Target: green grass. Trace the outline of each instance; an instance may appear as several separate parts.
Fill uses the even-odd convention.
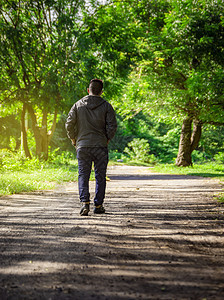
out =
[[[224,193],[221,193],[217,194],[215,198],[219,203],[224,204]]]
[[[13,172],[7,171],[3,173],[0,173],[0,195],[15,194],[15,193],[28,192],[32,191],[54,189],[55,184],[59,184],[63,182],[67,182],[77,180],[78,175],[77,172],[77,167],[73,166],[73,167],[52,166],[48,166],[48,167],[40,169],[32,170],[15,171]]]
[[[24,157],[19,154],[16,154],[4,149],[0,150],[0,151],[0,195],[6,195],[24,192],[53,189],[55,185],[63,182],[67,182],[77,180],[78,174],[78,170],[77,161],[72,153],[64,152],[59,154],[52,152],[49,161],[45,162],[36,158],[30,160]]]
[[[152,169],[152,171],[162,173],[177,174],[184,175],[188,175],[205,177],[209,177],[216,178],[222,181],[224,181],[224,164],[212,163],[205,163],[203,164],[194,164],[193,167],[178,167],[174,165],[168,164],[159,164],[155,165]]]
[[[49,161],[45,162],[35,158],[31,160],[15,155],[8,151],[4,153],[0,151],[0,196],[26,192],[45,190],[53,189],[57,184],[61,184],[64,182],[70,182],[78,180],[78,164],[77,160],[72,153],[66,152],[50,157]],[[93,180],[94,176],[93,172],[92,172],[89,180]]]

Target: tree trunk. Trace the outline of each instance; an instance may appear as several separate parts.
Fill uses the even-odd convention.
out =
[[[31,117],[32,123],[32,129],[33,131],[36,144],[36,156],[41,157],[42,150],[41,143],[42,145],[41,141],[42,137],[41,139],[40,128],[39,129],[38,125],[35,113],[33,109],[29,104],[28,106],[28,110]]]
[[[176,165],[179,166],[192,166],[192,153],[198,146],[201,137],[202,129],[202,122],[196,119],[193,120],[191,117],[186,117],[183,122],[180,140],[179,146],[178,157],[177,155]],[[192,130],[192,121],[193,123],[193,133]]]
[[[21,118],[21,145],[24,150],[25,154],[25,156],[31,159],[32,158],[30,153],[27,141],[27,135],[25,123],[26,106],[27,105],[23,104],[23,108]]]
[[[191,147],[191,143],[192,121],[193,121],[192,117],[186,117],[183,121],[180,139],[179,146],[178,155],[176,161],[176,165],[179,166],[190,166],[192,165],[191,152],[192,154]]]
[[[28,107],[32,122],[32,127],[34,134],[36,145],[36,154],[37,156],[46,160],[48,159],[48,150],[49,144],[56,127],[57,113],[56,108],[55,111],[52,126],[50,131],[48,133],[47,130],[47,118],[48,112],[45,108],[43,111],[42,123],[41,127],[38,126],[36,116],[34,111],[32,107],[30,106]]]
[[[48,144],[50,144],[53,134],[56,128],[57,114],[57,109],[55,109],[53,121],[51,128],[51,129],[48,133]]]
[[[42,126],[40,130],[41,140],[41,146],[42,158],[45,160],[49,159],[48,158],[48,142],[47,125],[47,110],[44,109],[43,113],[42,122]]]
[[[191,139],[191,153],[198,147],[200,140],[202,132],[202,122],[198,120],[194,120],[193,123],[193,131]]]

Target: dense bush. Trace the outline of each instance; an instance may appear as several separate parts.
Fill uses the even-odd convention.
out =
[[[214,160],[220,163],[224,163],[224,152],[219,152],[214,156]]]
[[[150,147],[148,141],[145,139],[140,139],[136,138],[129,142],[127,146],[124,150],[125,153],[127,153],[131,160],[135,160],[140,161],[146,163],[155,163],[156,159],[154,155],[152,154],[150,154]]]

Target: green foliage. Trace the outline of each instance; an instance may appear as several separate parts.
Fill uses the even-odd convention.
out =
[[[20,171],[30,169],[28,170],[33,170],[37,168],[41,169],[42,167],[42,163],[38,158],[30,160],[27,158],[19,154],[15,154],[12,152],[6,149],[2,149],[0,152],[0,169],[1,173],[3,173],[9,171]]]
[[[118,130],[114,138],[111,142],[109,146],[113,153],[116,149],[120,153],[122,153],[129,143],[135,138],[146,139],[150,145],[150,153],[155,155],[155,156],[159,161],[168,162],[173,162],[177,154],[178,150],[179,137],[181,129],[180,124],[176,123],[172,124],[171,122],[158,122],[158,118],[155,116],[149,115],[146,110],[142,110],[138,113],[134,114],[134,112],[130,111],[130,115],[127,110],[123,112],[124,114],[124,118],[118,117]],[[124,104],[122,102],[121,106]],[[119,111],[122,112],[122,109]]]
[[[219,163],[224,163],[224,152],[218,152],[214,157],[215,161],[217,161]]]
[[[41,1],[10,1],[1,4],[0,18],[1,30],[0,40],[1,44],[0,57],[2,72],[2,83],[0,87],[2,91],[2,95],[8,102],[19,101],[35,104],[41,108],[46,105],[51,111],[56,106],[58,108],[66,105],[65,99],[78,94],[79,97],[81,89],[85,86],[85,82],[81,83],[79,79],[83,74],[85,67],[84,58],[94,57],[89,53],[87,57],[87,50],[91,50],[90,43],[83,43],[87,40],[82,30],[83,22],[83,15],[87,9],[83,1],[77,0],[72,2],[68,0],[50,1]],[[82,63],[79,62],[81,58]]]
[[[222,13],[224,8],[223,1],[209,1],[205,0],[197,1],[181,1],[177,0],[172,2],[173,8],[171,12],[166,16],[166,25],[163,30],[163,34],[166,44],[166,51],[163,50],[165,62],[167,58],[166,52],[172,59],[172,65],[165,68],[171,76],[172,71],[178,72],[182,77],[182,88],[186,89],[187,93],[185,109],[201,119],[204,123],[223,121],[223,62],[224,60],[223,47],[224,27],[222,21]]]
[[[140,61],[136,60],[136,64],[133,68],[123,92],[122,101],[117,102],[116,109],[131,126],[136,125],[136,118],[141,111],[143,115],[148,114],[160,123],[174,124],[180,133],[180,123],[184,116],[190,116],[195,120],[199,120],[204,124],[223,124],[224,114],[224,104],[223,93],[224,89],[223,56],[223,40],[224,36],[223,17],[223,1],[195,1],[189,0],[183,1],[176,0],[172,1],[159,1],[153,2],[139,1],[133,5],[133,13],[141,25],[141,34],[145,37],[137,39],[137,46],[141,57]],[[178,139],[175,135],[175,144],[166,136],[159,135],[155,140],[157,145],[156,154],[160,156],[162,160],[171,159],[176,152],[177,155]],[[194,161],[207,159],[212,157],[201,144],[193,156]],[[159,20],[159,24],[155,22],[154,15]],[[145,136],[133,134],[137,137],[145,138]],[[157,14],[153,9],[157,5]],[[140,14],[139,7],[143,10]]]
[[[48,162],[50,165],[63,166],[69,166],[71,163],[75,158],[75,154],[71,152],[67,151],[61,151],[60,148],[57,148],[50,152]]]
[[[139,1],[144,11],[144,15],[149,17],[146,19],[137,13],[136,17],[142,24],[146,30],[143,38],[138,40],[138,47],[142,54],[142,59],[133,70],[127,87],[124,91],[124,104],[118,108],[120,113],[123,109],[126,115],[133,115],[141,110],[147,111],[151,114],[156,115],[158,119],[179,121],[184,115],[188,114],[200,119],[205,123],[214,122],[219,122],[223,123],[223,60],[223,48],[224,28],[222,19],[223,1],[195,1],[189,0],[183,1],[175,0],[173,1],[159,1],[155,4],[152,2]],[[152,13],[154,5],[159,7],[159,11],[160,25],[156,28],[150,24],[158,13]]]
[[[131,60],[138,55],[135,40],[137,35],[138,37],[141,25],[135,22],[133,13],[128,2],[117,1],[111,5],[102,6],[94,15],[85,17],[86,27],[90,35],[91,42],[96,46],[96,53],[100,59],[100,63],[97,68],[106,68],[106,72],[111,72],[110,78],[120,76],[125,77],[129,69]]]
[[[199,146],[198,150],[199,150],[204,153],[205,157],[208,159],[212,159],[219,152],[223,152],[224,150],[224,142],[223,144],[224,136],[224,126],[205,125],[203,129],[203,133]]]
[[[25,192],[29,192],[37,190],[42,190],[51,189],[55,186],[54,185],[53,183],[47,181],[48,177],[49,179],[49,174],[46,173],[48,172],[43,172],[40,177],[39,172],[35,172],[26,174],[26,173],[18,171],[13,172],[15,173],[5,174],[1,174],[0,172],[0,195],[5,195],[18,193]],[[46,180],[43,180],[43,176],[45,176]],[[30,180],[30,176],[32,176],[32,180]],[[51,171],[51,176],[53,175]]]
[[[9,194],[39,190],[50,189],[54,188],[55,184],[59,184],[66,181],[66,182],[70,181],[77,180],[78,176],[77,171],[77,161],[74,157],[70,152],[65,152],[59,153],[58,150],[55,151],[50,154],[50,161],[46,162],[38,159],[34,159],[30,160],[18,154],[16,154],[6,149],[2,149],[0,152],[0,195]]]
[[[60,148],[60,151],[70,151],[70,152],[74,151],[74,147],[72,145],[70,140],[67,135],[66,128],[65,130],[65,125],[67,117],[67,114],[60,114],[55,131],[53,136],[51,140],[50,147],[50,148],[52,152],[54,149]],[[51,151],[50,154],[51,156]]]
[[[12,115],[11,112],[8,112],[8,115],[4,116],[4,112],[3,114],[0,110],[0,148],[7,148],[13,150],[17,150],[20,144],[20,134],[21,136],[20,129],[20,124],[15,114],[17,111],[16,109]]]
[[[50,152],[49,156],[49,160],[46,162],[38,158],[34,158],[30,160],[19,153],[14,153],[11,151],[7,149],[1,149],[0,152],[0,169],[1,173],[4,173],[8,171],[17,171],[38,170],[38,169],[42,170],[46,167],[58,166],[58,167],[62,166],[66,167],[67,166],[73,165],[75,160],[75,156],[74,154],[70,152],[62,151],[58,148]]]
[[[194,150],[194,152],[192,154],[192,161],[193,163],[198,162],[203,162],[208,160],[207,157],[204,152],[202,152],[198,150]]]
[[[156,159],[154,155],[152,154],[150,154],[150,147],[148,142],[146,139],[142,139],[136,138],[129,142],[127,146],[129,146],[124,149],[125,154],[126,152],[132,160],[135,160],[147,163],[155,163]]]
[[[224,204],[224,193],[219,193],[217,196],[216,194],[216,198],[218,201],[219,202],[222,204]]]

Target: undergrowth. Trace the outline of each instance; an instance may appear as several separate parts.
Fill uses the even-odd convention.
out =
[[[35,158],[31,160],[19,155],[16,155],[8,151],[0,150],[0,195],[4,195],[41,190],[53,189],[55,185],[60,183],[72,181],[76,181],[78,177],[78,166],[77,161],[72,153],[66,152],[58,154],[54,153],[50,155],[49,160],[46,162]]]

